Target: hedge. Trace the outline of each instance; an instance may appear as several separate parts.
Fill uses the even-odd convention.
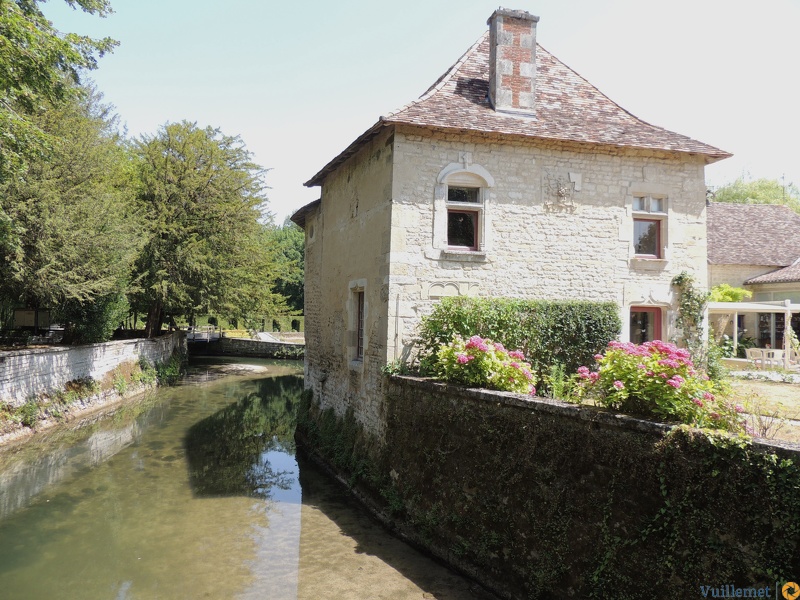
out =
[[[604,350],[610,340],[617,339],[621,330],[618,306],[610,302],[544,300],[526,300],[503,298],[476,298],[456,297],[444,299],[434,306],[433,312],[421,320],[418,351],[420,369],[423,374],[432,374],[434,360],[440,345],[448,343],[457,335],[468,337],[476,334],[503,344],[510,349],[521,349],[541,380],[553,364],[563,364],[567,373],[574,373],[580,365],[593,365],[594,355]]]

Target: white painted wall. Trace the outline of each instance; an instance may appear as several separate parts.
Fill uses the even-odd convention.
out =
[[[183,333],[177,332],[154,339],[144,339],[126,340],[72,347],[60,347],[4,352],[0,352],[0,402],[20,407],[29,398],[49,391],[62,389],[66,383],[72,380],[90,377],[98,381],[125,362],[138,362],[142,357],[152,364],[164,362],[176,351],[185,348],[185,338]]]

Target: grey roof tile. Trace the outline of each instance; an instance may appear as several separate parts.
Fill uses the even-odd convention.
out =
[[[800,256],[800,215],[783,205],[718,203],[713,202],[708,205],[707,217],[708,259],[709,264],[740,264],[785,267],[793,264]]]

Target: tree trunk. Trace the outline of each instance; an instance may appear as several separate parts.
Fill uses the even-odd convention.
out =
[[[145,329],[145,338],[152,338],[156,336],[160,330],[162,319],[162,302],[159,300],[155,300],[150,306],[148,313]]]

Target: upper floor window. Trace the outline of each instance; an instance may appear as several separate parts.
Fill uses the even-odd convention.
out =
[[[461,252],[473,252],[479,254],[487,249],[488,225],[486,203],[489,188],[494,185],[494,180],[484,168],[474,164],[452,163],[441,171],[437,179],[437,190],[435,196],[434,219],[434,248],[454,251],[453,256]]]
[[[448,186],[447,195],[447,245],[451,248],[473,250],[477,250],[480,246],[478,233],[482,214],[482,207],[480,201],[481,192],[480,188],[470,187]]]
[[[666,229],[667,223],[666,198],[651,196],[633,196],[633,240],[634,252],[637,257],[663,259],[666,242]]]

